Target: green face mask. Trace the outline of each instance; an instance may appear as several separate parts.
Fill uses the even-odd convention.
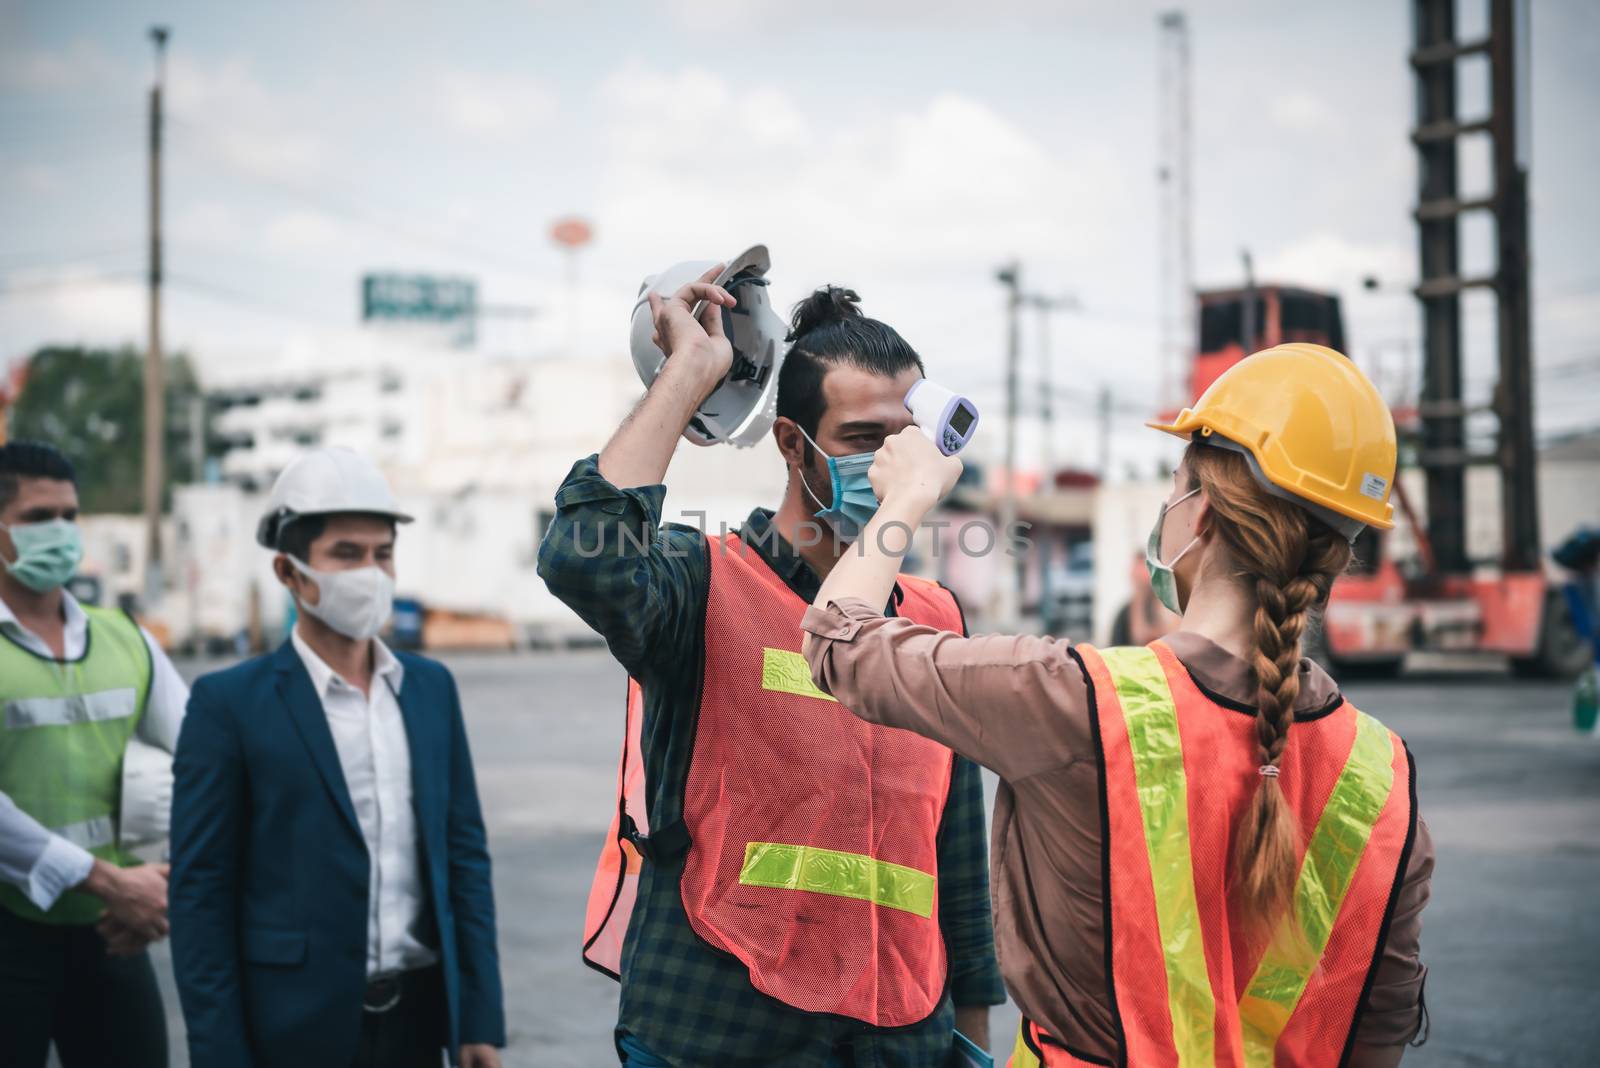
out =
[[[32,590],[42,593],[58,588],[72,578],[82,557],[81,533],[76,523],[63,518],[39,523],[10,525],[0,524],[0,528],[9,533],[17,554],[14,561],[0,561],[17,580]]]
[[[1159,560],[1164,521],[1169,509],[1196,495],[1201,491],[1197,488],[1169,505],[1164,501],[1148,540],[1146,550],[1146,562],[1153,592],[1160,602],[1173,613],[1182,615],[1173,566],[1201,540],[1197,536],[1169,562],[1164,563]]]

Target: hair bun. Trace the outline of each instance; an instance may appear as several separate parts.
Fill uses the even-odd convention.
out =
[[[792,342],[821,327],[831,323],[864,318],[859,306],[861,298],[854,290],[832,285],[828,285],[817,289],[794,307],[791,320],[792,330],[787,340]]]

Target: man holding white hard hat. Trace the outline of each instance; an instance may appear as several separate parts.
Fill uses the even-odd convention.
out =
[[[632,354],[648,393],[598,455],[578,461],[556,495],[557,512],[539,552],[539,572],[553,591],[601,635],[630,676],[618,801],[592,888],[583,943],[585,963],[621,980],[618,1055],[629,1068],[723,1064],[944,1067],[961,1031],[985,1045],[988,1007],[1005,1000],[993,954],[982,787],[976,765],[892,731],[856,730],[849,713],[812,686],[798,651],[803,609],[876,505],[864,474],[881,442],[915,422],[906,398],[923,378],[920,357],[890,326],[862,316],[855,293],[830,286],[812,293],[785,325],[767,297],[768,250],[757,245],[724,264],[685,263],[645,280],[631,322]],[[697,444],[753,445],[771,435],[789,471],[777,510],[755,509],[738,532],[720,536],[662,521],[665,475],[680,435]],[[936,583],[903,575],[889,611],[959,633],[965,626],[954,597]],[[944,415],[951,397],[931,391],[919,403],[932,419]],[[940,447],[961,447],[976,411],[946,420],[962,427]]]
[[[66,457],[48,443],[19,441],[0,446],[0,1065],[44,1068],[52,1043],[64,1068],[110,1064],[155,1068],[168,1064],[165,1010],[145,946],[167,935],[167,870],[164,864],[141,864],[134,850],[166,838],[173,752],[189,691],[163,651],[129,615],[79,603],[66,588],[82,557],[75,471]]]
[[[377,637],[393,606],[395,526],[409,521],[374,464],[351,451],[331,448],[309,452],[285,469],[274,486],[256,539],[274,552],[273,571],[301,608],[292,636],[275,652],[197,680],[177,752],[173,834],[172,905],[174,962],[194,1068],[299,1068],[323,1064],[369,1068],[439,1068],[444,1051],[464,1068],[499,1068],[505,1031],[487,843],[456,685],[442,664],[390,648]]]

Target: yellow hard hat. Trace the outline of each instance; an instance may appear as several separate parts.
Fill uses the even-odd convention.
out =
[[[1386,530],[1393,527],[1393,506],[1388,502],[1396,467],[1396,436],[1392,415],[1371,381],[1348,359],[1330,347],[1291,342],[1247,356],[1216,379],[1191,408],[1185,408],[1171,424],[1149,423],[1151,427],[1189,440],[1243,451],[1266,490],[1302,505],[1352,539],[1364,524]]]

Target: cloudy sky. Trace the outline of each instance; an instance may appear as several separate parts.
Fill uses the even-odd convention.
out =
[[[868,312],[899,327],[941,376],[999,411],[1003,322],[995,265],[1019,256],[1031,289],[1076,295],[1082,310],[1054,320],[1057,379],[1071,389],[1057,451],[1092,453],[1095,429],[1079,398],[1110,384],[1130,429],[1158,383],[1157,4],[871,0],[860,2],[455,3],[0,3],[0,362],[52,341],[137,342],[143,337],[144,103],[152,68],[147,26],[170,25],[167,337],[215,374],[298,348],[335,351],[356,324],[358,276],[371,268],[470,273],[490,303],[536,305],[534,325],[491,335],[505,349],[618,355],[638,278],[677,259],[725,257],[758,240],[772,247],[774,294],[785,306],[819,282],[845,282],[861,291]],[[1252,251],[1259,277],[1336,288],[1346,297],[1349,343],[1355,357],[1395,389],[1418,331],[1415,304],[1401,292],[1361,293],[1365,274],[1402,288],[1416,273],[1407,3],[1217,0],[1189,5],[1193,58],[1195,249],[1200,284],[1237,283],[1241,248]],[[1536,349],[1540,423],[1546,433],[1600,421],[1600,214],[1592,195],[1600,165],[1600,6],[1580,0],[1536,0],[1530,45]],[[1492,381],[1492,302],[1468,304],[1469,384],[1484,394]],[[598,235],[571,284],[548,225],[568,213],[590,218]],[[1468,271],[1489,267],[1490,232],[1481,220],[1467,227]],[[1487,101],[1482,66],[1462,69],[1463,111]],[[1487,150],[1463,152],[1467,191],[1487,187]],[[1483,29],[1485,3],[1466,0],[1461,35]],[[1025,371],[1039,366],[1030,321]]]

